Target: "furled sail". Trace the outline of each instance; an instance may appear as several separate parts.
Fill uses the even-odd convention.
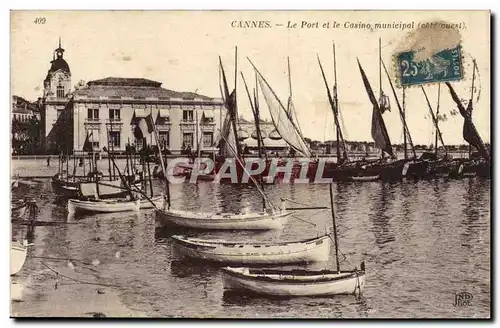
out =
[[[471,113],[472,115],[472,99],[469,101],[467,109],[463,106],[459,98],[450,83],[446,81],[446,84],[449,88],[451,95],[457,106],[461,114],[464,118],[463,133],[463,137],[467,142],[478,150],[482,157],[489,160],[489,154],[472,120]]]
[[[360,63],[358,59],[358,64],[362,77],[364,85],[373,106],[372,119],[371,135],[375,142],[376,147],[381,149],[394,158],[392,147],[384,121],[382,115],[379,105],[376,99],[372,89],[363,69],[362,68]]]
[[[257,73],[259,85],[268,106],[272,121],[276,129],[289,146],[295,150],[298,153],[305,157],[311,157],[311,153],[306,143],[302,137],[300,132],[290,116],[287,109],[282,104],[277,96],[264,78],[256,68],[254,67]]]
[[[236,149],[236,142],[233,134],[231,134],[231,128],[232,120],[236,118],[235,108],[236,98],[234,89],[230,94],[229,92],[225,75],[221,61],[220,63],[219,72],[221,92],[227,112],[224,120],[218,142],[217,142],[219,150],[219,155],[226,158],[233,156],[229,149],[227,142],[230,142],[234,149]]]

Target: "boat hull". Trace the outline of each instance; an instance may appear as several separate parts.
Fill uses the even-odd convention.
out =
[[[22,268],[25,262],[27,255],[27,249],[26,247],[16,243],[11,243],[10,256],[10,274],[11,276],[17,274]]]
[[[329,236],[325,236],[317,238],[302,241],[283,243],[240,243],[212,240],[207,240],[188,238],[180,236],[172,236],[174,254],[179,257],[184,257],[231,264],[276,264],[299,263],[327,262],[330,252],[330,247]]]
[[[140,206],[140,200],[133,201],[113,200],[88,201],[84,200],[70,199],[68,201],[68,212],[71,213],[84,212],[105,213],[109,213],[131,211],[135,211],[139,210]]]
[[[259,213],[237,214],[232,213],[224,214],[206,213],[185,211],[168,209],[169,210],[156,210],[156,225],[159,227],[164,227],[169,225],[183,227],[198,229],[221,230],[266,230],[281,229],[286,222],[289,215],[293,213],[282,211],[275,213]]]
[[[160,209],[164,207],[165,201],[165,199],[163,195],[158,195],[160,196],[157,196],[150,198],[151,201],[150,201],[146,199],[142,199],[140,202],[140,209],[149,209],[156,208]],[[154,205],[150,202],[152,201],[154,203]]]
[[[341,272],[340,274],[332,274],[322,275],[319,273],[316,275],[296,275],[284,271],[280,274],[269,275],[259,274],[249,274],[250,270],[247,268],[228,268],[223,268],[222,273],[224,289],[228,291],[235,290],[242,290],[264,295],[275,296],[322,296],[346,294],[354,294],[362,292],[365,284],[365,273],[362,271]]]

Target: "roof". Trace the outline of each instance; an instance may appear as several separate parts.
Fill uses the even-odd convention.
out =
[[[86,87],[78,90],[75,93],[76,96],[80,96],[97,97],[101,96],[108,97],[122,97],[145,98],[147,97],[162,98],[202,99],[209,100],[215,99],[210,97],[191,92],[180,92],[167,89],[161,88],[161,82],[140,78],[107,77],[107,78],[92,81],[88,82]]]
[[[49,73],[54,72],[60,69],[67,72],[68,73],[70,73],[70,69],[68,63],[61,57],[59,57],[54,60],[51,61],[51,66],[49,70]]]

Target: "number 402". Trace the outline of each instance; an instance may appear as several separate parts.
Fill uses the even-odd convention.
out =
[[[44,17],[37,17],[36,19],[35,17],[34,23],[37,24],[45,24],[46,22],[46,18]]]

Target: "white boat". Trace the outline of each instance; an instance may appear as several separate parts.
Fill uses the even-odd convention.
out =
[[[67,208],[69,213],[74,213],[82,211],[87,212],[110,213],[116,212],[133,211],[138,211],[140,208],[141,200],[114,199],[94,200],[87,200],[69,199]]]
[[[172,235],[174,253],[179,256],[228,263],[257,264],[274,264],[297,263],[327,262],[330,254],[330,247],[329,236],[324,236],[297,241],[273,243],[262,243],[232,242],[221,240],[199,239]]]
[[[115,197],[120,194],[125,194],[127,191],[123,188],[121,179],[117,179],[109,181],[110,180],[101,179],[98,183],[99,197]],[[95,197],[97,194],[97,186],[95,182],[83,182],[78,185],[79,190],[79,194],[83,197]]]
[[[18,242],[11,242],[10,255],[10,275],[14,275],[18,273],[22,268],[25,262],[27,255],[27,247],[26,243],[22,244]]]
[[[235,268],[227,267],[222,269],[223,284],[225,290],[242,290],[249,291],[260,294],[276,296],[323,296],[343,294],[354,294],[362,292],[365,282],[365,277],[364,264],[362,261],[360,270],[344,271],[339,272],[326,270],[320,271],[292,270],[255,269],[243,268]]]
[[[165,198],[163,194],[162,194],[158,196],[151,197],[150,200],[145,199],[141,199],[140,204],[140,209],[162,208],[163,208],[165,204]],[[154,206],[153,204],[154,202]]]
[[[264,230],[281,229],[287,221],[289,216],[294,212],[285,211],[284,200],[281,210],[266,212],[252,213],[221,213],[199,212],[188,211],[169,209],[162,209],[156,210],[156,226],[163,227],[170,225],[199,229],[230,230]]]

